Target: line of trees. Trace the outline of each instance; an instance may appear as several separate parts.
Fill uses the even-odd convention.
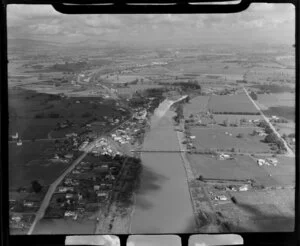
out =
[[[237,115],[260,115],[260,113],[258,112],[233,112],[227,111],[223,112],[219,111],[214,111],[211,113],[218,114],[222,114]]]
[[[43,111],[42,113],[37,113],[35,116],[36,119],[51,118],[60,118],[62,117],[59,113],[51,112],[47,114],[46,115]]]

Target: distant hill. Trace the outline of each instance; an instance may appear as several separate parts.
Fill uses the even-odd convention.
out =
[[[9,38],[7,42],[8,48],[8,50],[24,51],[27,50],[35,50],[56,49],[56,48],[61,46],[61,44],[56,42],[51,42],[42,40],[24,39],[15,39]]]

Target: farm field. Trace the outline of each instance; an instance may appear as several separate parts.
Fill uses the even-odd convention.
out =
[[[295,167],[296,163],[295,162],[295,158],[288,157],[282,156],[277,156],[278,163],[277,166],[265,166],[259,167],[263,169],[268,173],[271,174],[272,178],[276,180],[279,185],[284,186],[295,186],[295,177],[296,179],[295,172]]]
[[[244,92],[240,94],[232,95],[223,95],[225,96],[213,95],[210,99],[208,105],[209,110],[213,113],[224,114],[224,113],[233,114],[253,114],[251,115],[259,114],[258,110],[255,107]]]
[[[188,154],[187,156],[191,164],[192,170],[195,176],[198,177],[202,175],[204,179],[231,179],[240,180],[251,179],[255,181],[259,185],[263,185],[266,187],[271,186],[278,185],[278,183],[274,178],[269,176],[267,171],[258,166],[254,160],[249,156],[235,156],[235,159],[229,160],[219,160],[214,157],[210,155]]]
[[[183,114],[184,112],[184,117],[189,117],[191,113],[192,114],[199,113],[199,112],[203,112],[207,111],[207,106],[209,98],[209,96],[198,96],[190,100],[190,102],[184,105]]]
[[[270,147],[266,143],[260,142],[265,138],[258,136],[249,136],[256,128],[231,127],[217,128],[195,128],[197,127],[191,129],[191,135],[197,136],[193,141],[194,146],[198,149],[212,149],[222,151],[231,151],[232,148],[234,148],[236,152],[245,152],[249,153],[253,152],[257,153],[270,152]],[[241,139],[236,136],[240,134],[242,134]],[[229,135],[232,134],[232,136]]]
[[[95,227],[95,223],[93,220],[89,220],[85,219],[86,220],[75,221],[72,219],[43,219],[38,222],[33,234],[92,234],[94,231]]]
[[[55,128],[57,123],[62,122],[66,119],[75,124],[80,124],[97,118],[101,119],[105,116],[117,117],[126,115],[127,113],[116,109],[113,101],[108,100],[104,101],[100,98],[77,97],[75,98],[60,98],[60,97],[23,90],[18,90],[16,91],[12,91],[9,95],[9,111],[10,115],[9,130],[9,134],[15,134],[17,131],[22,139],[43,138],[47,138],[49,132]],[[62,135],[56,132],[57,137],[62,137]]]
[[[280,135],[286,134],[287,135],[294,133],[295,133],[295,124],[294,122],[290,122],[288,123],[276,123],[272,125],[274,125],[276,129],[280,129],[277,131],[281,134]]]
[[[228,124],[233,123],[240,122],[241,119],[246,119],[247,121],[252,120],[261,120],[263,119],[261,115],[238,115],[220,114],[214,114],[213,117],[217,124],[221,124],[225,121],[224,120],[228,121]]]
[[[265,115],[271,117],[269,116],[277,115],[275,116],[286,118],[288,120],[295,121],[295,108],[293,107],[281,106],[277,106],[279,107],[270,107],[266,110],[263,110],[263,111]]]
[[[268,109],[269,107],[282,106],[291,107],[295,107],[295,94],[293,93],[286,92],[282,93],[264,94],[259,94],[257,95],[258,99],[257,101],[259,104],[261,109],[264,110]]]
[[[18,119],[10,119],[9,128],[9,135],[14,135],[17,131],[21,139],[30,140],[34,138],[39,139],[46,139],[48,138],[48,134],[54,127],[57,121],[56,119],[39,119],[22,118]]]
[[[259,191],[237,192],[230,192],[236,199],[238,204],[225,204],[217,206],[217,210],[221,212],[225,221],[230,221],[231,231],[238,232],[246,231],[249,232],[293,231],[295,221],[294,217],[295,211],[294,205],[295,189],[281,189],[277,190]]]
[[[31,181],[35,180],[39,180],[43,185],[47,185],[53,182],[53,180],[70,164],[60,162],[52,163],[49,159],[53,157],[53,152],[51,147],[54,142],[46,141],[38,141],[40,142],[28,143],[24,142],[22,146],[18,146],[14,143],[9,143],[9,187],[13,190],[21,187],[30,185]]]

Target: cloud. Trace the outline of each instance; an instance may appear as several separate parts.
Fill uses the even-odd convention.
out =
[[[260,41],[269,35],[271,39],[287,43],[294,42],[295,18],[295,7],[290,4],[251,4],[249,8],[241,13],[229,14],[158,14],[149,14],[87,15],[64,15],[57,12],[51,6],[39,5],[8,5],[8,34],[13,37],[42,38],[47,38],[65,41],[69,38],[85,38],[119,39],[123,41],[148,42],[167,40],[172,39],[172,43],[188,37],[197,40],[221,39],[236,40],[250,33],[252,40]],[[280,30],[283,30],[284,35],[281,35]]]

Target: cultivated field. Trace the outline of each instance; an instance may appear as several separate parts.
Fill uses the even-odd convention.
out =
[[[95,97],[60,98],[59,96],[48,95],[24,90],[20,90],[16,91],[11,91],[9,95],[9,113],[10,117],[9,128],[9,134],[15,134],[17,131],[22,139],[43,138],[47,138],[49,132],[55,128],[57,123],[63,122],[67,119],[75,125],[94,120],[103,120],[103,116],[118,117],[127,113],[116,109],[115,103],[116,102]],[[64,135],[57,133],[53,133],[53,137],[63,137]],[[72,132],[75,129],[68,129]]]
[[[295,167],[296,165],[295,158],[288,157],[282,156],[277,156],[278,163],[277,166],[265,166],[259,167],[263,169],[270,174],[273,179],[275,179],[280,186],[295,186],[295,177],[296,179],[295,172]]]
[[[56,123],[56,120],[50,119],[30,119],[23,118],[19,119],[11,119],[9,125],[9,135],[15,135],[16,132],[18,132],[19,136],[23,139],[31,140],[32,138],[41,139],[46,139],[48,138],[48,134],[54,127]]]
[[[266,110],[263,110],[264,114],[269,117],[275,115],[279,117],[282,117],[288,120],[295,121],[295,108],[293,107],[288,107],[284,106],[280,107],[281,106],[277,107],[271,107]]]
[[[260,142],[265,138],[258,136],[249,136],[256,128],[231,127],[221,128],[191,128],[191,135],[196,136],[196,137],[193,141],[194,146],[199,150],[208,149],[212,149],[222,151],[231,151],[233,147],[235,152],[244,152],[249,153],[253,152],[258,153],[270,152],[270,147],[266,143]],[[240,134],[243,135],[240,137],[236,137]]]
[[[24,142],[22,146],[18,146],[14,143],[9,144],[9,188],[13,190],[23,186],[28,186],[34,180],[39,180],[42,184],[47,185],[53,182],[57,176],[70,164],[61,162],[52,162],[48,159],[53,157],[53,150],[51,147],[54,142],[44,141],[38,141],[40,142],[29,143],[25,143]]]
[[[295,222],[294,201],[295,193],[295,189],[281,189],[277,190],[260,191],[242,192],[230,192],[236,198],[237,204],[228,203],[216,206],[216,209],[221,212],[224,220],[229,222],[230,228],[232,232],[265,232],[288,231],[293,231]]]
[[[184,110],[183,108],[184,113],[184,117],[188,117],[192,114],[196,114],[200,112],[204,112],[207,111],[207,107],[209,98],[209,96],[198,96],[190,100],[190,102],[184,105]]]
[[[268,109],[270,107],[285,107],[283,106],[290,107],[295,107],[295,94],[293,93],[285,92],[283,93],[263,94],[258,94],[258,102],[260,106],[261,109],[264,110]]]
[[[257,110],[253,104],[249,99],[245,93],[242,94],[230,95],[221,96],[217,95],[213,95],[210,99],[208,105],[209,110],[213,113],[224,114],[253,114],[251,115],[259,114],[258,110]]]
[[[189,154],[187,155],[192,167],[193,172],[196,177],[202,175],[204,179],[221,179],[242,180],[251,179],[255,181],[259,185],[269,186],[278,185],[278,182],[274,178],[269,176],[266,170],[258,166],[254,160],[249,156],[235,156],[235,159],[229,160],[218,160],[217,158],[210,155]]]
[[[249,123],[249,120],[260,120],[264,119],[260,116],[262,115],[238,115],[220,114],[214,114],[213,117],[217,124],[221,124],[225,121],[228,121],[228,124],[232,123],[234,124],[238,122],[239,123],[241,119],[244,119],[248,121]]]

